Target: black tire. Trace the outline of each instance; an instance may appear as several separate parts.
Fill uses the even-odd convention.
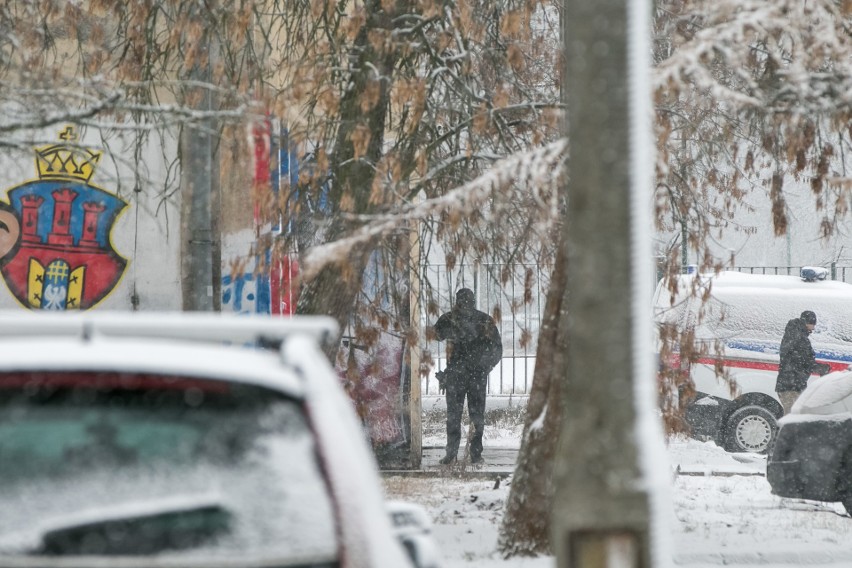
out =
[[[724,445],[726,450],[732,452],[767,453],[777,433],[778,429],[776,416],[769,410],[764,407],[756,405],[749,405],[736,409],[726,420],[724,428]]]

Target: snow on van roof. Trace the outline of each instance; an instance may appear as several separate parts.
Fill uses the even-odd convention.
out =
[[[662,281],[655,300],[657,320],[675,323],[697,325],[697,337],[730,340],[780,340],[787,322],[807,309],[817,313],[817,327],[811,339],[813,344],[827,347],[833,345],[852,347],[852,285],[836,281],[804,282],[799,276],[753,274],[725,271],[718,274],[683,275],[678,278],[678,294],[672,297]],[[696,314],[701,301],[689,300],[693,287],[697,284],[701,287],[711,284],[711,299],[703,307],[703,314],[700,318],[683,320],[686,313]],[[698,299],[702,295],[698,289]]]
[[[694,286],[701,288],[711,284],[714,297],[728,297],[740,293],[744,296],[754,296],[756,287],[761,289],[761,295],[779,294],[783,296],[794,295],[799,298],[817,297],[823,299],[840,296],[852,298],[852,284],[830,280],[806,282],[799,276],[754,274],[735,271],[724,271],[717,273],[686,274],[678,276],[677,294],[672,297],[668,292],[668,286],[665,280],[659,282],[654,304],[661,308],[677,305],[691,295]],[[788,291],[795,292],[795,294],[784,294]]]
[[[737,271],[723,271],[717,274],[701,274],[700,279],[707,281],[712,281],[714,287],[755,287],[777,289],[787,289],[821,291],[842,291],[852,294],[852,285],[841,281],[827,280],[806,282],[800,276],[784,275],[769,275],[745,273]],[[694,276],[687,275],[681,277],[683,283],[688,283]]]

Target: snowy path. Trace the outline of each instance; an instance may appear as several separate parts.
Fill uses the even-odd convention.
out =
[[[774,496],[763,474],[765,458],[753,455],[726,453],[712,443],[681,440],[670,443],[668,453],[673,469],[680,465],[681,475],[673,475],[670,495],[672,516],[667,520],[670,534],[668,538],[674,567],[706,568],[722,566],[773,568],[815,567],[826,568],[852,568],[852,521],[840,504],[785,499]],[[494,479],[418,478],[393,477],[385,480],[389,494],[422,503],[435,521],[434,533],[445,558],[445,568],[553,568],[555,564],[553,557],[501,559],[495,552],[500,521],[509,486],[504,479],[496,488]],[[502,454],[511,455],[503,439],[493,444]]]

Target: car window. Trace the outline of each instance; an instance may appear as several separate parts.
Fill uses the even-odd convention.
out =
[[[33,374],[0,374],[0,511],[0,554],[30,554],[48,551],[61,554],[133,554],[155,552],[276,555],[291,558],[328,559],[337,555],[334,509],[317,457],[316,446],[301,403],[269,390],[249,386],[177,377],[64,372]],[[126,542],[85,549],[81,526],[104,534],[124,531],[132,536]],[[170,523],[184,531],[180,545],[158,533],[157,539],[146,540],[139,535]],[[189,525],[205,528],[186,533]]]

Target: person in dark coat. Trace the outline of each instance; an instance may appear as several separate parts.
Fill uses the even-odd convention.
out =
[[[793,318],[787,323],[780,347],[780,364],[775,388],[784,409],[784,413],[788,414],[796,400],[807,385],[808,379],[812,373],[817,372],[822,375],[829,371],[828,365],[815,362],[815,355],[809,337],[816,325],[816,314],[812,311],[805,311],[797,318]]]
[[[484,429],[484,418],[488,373],[500,362],[502,355],[502,342],[496,325],[489,315],[475,308],[474,292],[466,287],[457,291],[455,305],[451,311],[440,316],[434,327],[438,340],[448,340],[448,364],[446,369],[438,373],[440,388],[446,391],[447,413],[447,437],[446,454],[440,462],[446,465],[456,460],[461,438],[461,420],[465,398],[467,398],[469,417],[474,430],[470,447],[471,463],[482,463],[482,441]]]

